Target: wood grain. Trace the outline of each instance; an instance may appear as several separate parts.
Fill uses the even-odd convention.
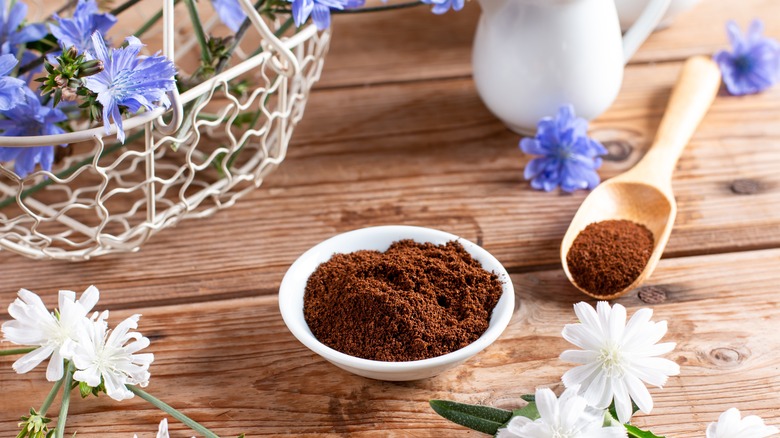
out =
[[[154,237],[139,253],[107,257],[86,263],[35,262],[1,251],[0,303],[9,303],[19,287],[34,289],[53,305],[58,287],[80,291],[93,282],[102,290],[101,308],[111,308],[113,322],[134,313],[143,313],[142,332],[151,337],[156,360],[150,390],[226,437],[245,431],[249,436],[480,436],[438,418],[426,405],[431,397],[508,407],[518,406],[519,396],[541,385],[555,386],[567,366],[556,358],[567,345],[559,336],[562,325],[573,320],[571,304],[583,298],[565,279],[556,254],[564,231],[584,196],[533,192],[521,176],[528,159],[516,148],[519,137],[506,129],[482,106],[470,78],[470,45],[480,8],[471,1],[461,13],[436,17],[422,8],[379,14],[336,17],[333,45],[322,79],[295,134],[287,161],[261,187],[231,208],[209,219],[185,222]],[[648,287],[618,300],[632,309],[652,303],[658,319],[670,320],[668,339],[679,343],[671,358],[682,365],[682,374],[654,393],[656,408],[651,416],[637,416],[636,423],[672,437],[701,437],[706,424],[732,405],[780,426],[779,337],[775,334],[780,305],[777,289],[780,252],[780,88],[760,95],[743,97],[719,96],[678,163],[673,184],[680,211],[666,253]],[[364,226],[393,223],[422,225],[446,230],[482,244],[511,270],[520,303],[509,329],[497,343],[463,366],[430,380],[396,384],[361,379],[327,364],[297,342],[282,324],[274,294],[287,267],[303,251],[333,234]],[[627,68],[621,95],[610,110],[592,124],[592,131],[609,149],[601,175],[615,176],[640,160],[651,141],[684,57],[710,53],[726,44],[723,22],[734,17],[744,26],[753,16],[765,18],[768,34],[780,38],[780,3],[775,0],[706,0],[666,30],[654,34]],[[70,423],[83,437],[151,437],[162,414],[138,400],[117,404],[104,397],[98,400],[74,400]],[[10,371],[11,358],[0,358],[0,436],[14,436],[18,417],[45,396],[41,370],[19,378]],[[174,436],[190,436],[174,421]]]
[[[438,16],[431,14],[426,6],[403,10],[378,13],[337,16],[334,20],[334,43],[318,88],[323,88],[438,79],[470,76],[472,42],[480,12],[479,3],[470,0],[462,11]],[[671,26],[652,35],[632,59],[631,63],[649,63],[679,61],[694,55],[707,55],[728,47],[725,26],[726,20],[733,19],[745,28],[753,18],[762,18],[765,22],[767,35],[780,39],[780,21],[770,18],[780,16],[780,3],[774,0],[703,0],[691,10],[679,16]]]
[[[560,389],[559,378],[570,366],[556,359],[560,352],[570,347],[559,335],[564,324],[575,320],[570,306],[583,298],[557,270],[513,275],[519,305],[507,330],[496,343],[464,365],[427,380],[404,383],[386,383],[358,377],[330,365],[297,342],[287,330],[278,314],[276,297],[268,296],[213,302],[206,306],[195,304],[132,310],[143,313],[141,331],[152,338],[151,350],[156,356],[149,392],[170,401],[222,436],[234,436],[243,431],[249,436],[292,434],[296,436],[477,436],[434,415],[427,405],[427,399],[442,398],[507,407],[519,406],[519,396],[543,385]],[[664,302],[654,305],[655,320],[668,320],[670,329],[666,339],[679,344],[668,357],[682,366],[681,376],[671,378],[664,390],[652,389],[656,407],[651,415],[637,415],[635,423],[673,437],[701,437],[706,424],[728,407],[737,406],[745,412],[763,416],[771,424],[780,424],[780,378],[778,374],[780,339],[773,332],[780,313],[780,300],[776,287],[780,250],[663,260],[652,282],[665,297]],[[137,432],[148,438],[162,415],[138,399],[119,403],[103,397],[97,400],[75,400],[69,418],[70,432],[78,430],[79,436],[126,437]],[[25,376],[14,376],[10,370],[10,358],[0,359],[0,390],[5,395],[0,401],[0,436],[13,435],[16,414],[39,403],[44,394],[42,369]],[[618,300],[632,312],[644,304],[635,293]],[[112,312],[114,323],[131,312]],[[181,425],[173,422],[174,430],[181,430]]]

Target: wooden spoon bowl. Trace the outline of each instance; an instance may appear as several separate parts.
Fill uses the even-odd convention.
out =
[[[585,294],[598,299],[614,299],[639,286],[652,274],[666,246],[675,220],[677,208],[672,189],[672,174],[679,157],[716,96],[720,83],[720,72],[718,67],[710,58],[694,57],[687,60],[676,85],[653,144],[643,159],[630,170],[601,184],[583,202],[573,219],[562,241],[560,257],[565,274],[571,283]],[[567,255],[577,235],[590,224],[607,220],[622,220],[630,221],[646,226],[654,235],[654,248],[642,273],[625,289],[609,295],[600,295],[582,288],[574,280],[567,264]]]

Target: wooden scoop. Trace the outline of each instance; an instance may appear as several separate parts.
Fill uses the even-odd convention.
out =
[[[719,68],[711,59],[699,56],[686,60],[674,89],[652,146],[641,161],[628,171],[601,184],[587,196],[574,217],[562,241],[560,256],[564,270],[570,282],[587,295],[600,299],[614,299],[637,287],[652,274],[665,248],[675,220],[677,208],[672,189],[672,176],[677,160],[713,101],[718,91],[721,79]],[[625,289],[610,295],[597,295],[578,286],[572,277],[567,264],[567,254],[577,235],[588,225],[596,222],[621,219],[645,225],[653,234],[655,246],[649,260],[642,273]]]

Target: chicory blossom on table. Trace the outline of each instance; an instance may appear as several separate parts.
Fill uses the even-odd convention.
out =
[[[70,359],[76,340],[76,333],[84,322],[88,321],[87,316],[99,299],[99,291],[94,286],[90,286],[76,301],[75,292],[63,290],[59,292],[58,313],[49,312],[40,297],[33,292],[23,289],[18,292],[18,297],[8,308],[8,312],[13,319],[2,324],[2,332],[5,340],[18,345],[37,346],[35,350],[18,359],[12,366],[15,371],[21,374],[28,372],[51,356],[46,373],[47,380],[54,381],[61,379],[63,375],[63,359]]]
[[[292,13],[296,26],[300,27],[311,16],[318,30],[323,30],[329,28],[331,19],[330,14],[331,9],[341,10],[358,8],[364,6],[365,0],[287,0],[292,2]]]
[[[603,427],[605,410],[589,407],[585,399],[577,394],[579,388],[574,386],[565,390],[559,399],[549,388],[537,389],[535,395],[535,402],[541,418],[533,420],[523,416],[515,416],[511,419],[506,428],[499,429],[496,438],[623,438],[627,436],[626,429],[621,426],[615,426]]]
[[[527,154],[541,156],[531,160],[526,167],[524,174],[526,180],[530,180],[533,189],[551,191],[559,186],[566,192],[572,192],[579,189],[593,189],[601,182],[596,170],[602,165],[600,155],[605,155],[607,151],[599,142],[587,136],[588,121],[575,116],[574,109],[571,105],[560,106],[557,114],[554,118],[546,117],[539,121],[535,138],[523,138],[520,143],[520,148]]]
[[[23,90],[25,98],[22,102],[0,113],[6,118],[0,121],[0,129],[3,136],[32,136],[61,134],[65,132],[57,123],[67,121],[67,116],[59,109],[41,104],[39,96],[25,86]],[[37,163],[45,170],[51,170],[54,157],[53,145],[48,146],[26,147],[0,147],[0,162],[14,161],[14,169],[16,174],[22,178],[33,172]]]
[[[9,10],[6,6],[6,0],[0,0],[0,54],[9,54],[17,55],[20,45],[25,43],[39,40],[45,37],[47,34],[46,26],[41,23],[31,24],[25,23],[28,8],[26,4],[20,1],[16,1]]]
[[[653,401],[645,383],[662,388],[669,376],[680,374],[680,367],[672,360],[656,357],[674,350],[676,344],[672,342],[657,344],[667,331],[666,321],[656,322],[650,321],[653,311],[646,308],[638,310],[626,324],[626,309],[619,303],[610,308],[608,302],[598,302],[596,310],[588,304],[581,301],[573,307],[580,322],[576,324],[567,324],[561,333],[566,340],[583,350],[566,350],[560,355],[561,360],[582,364],[564,373],[562,380],[567,388],[579,386],[579,392],[591,406],[602,409],[609,407],[613,400],[619,421],[626,424],[633,414],[632,399],[643,413],[649,413],[653,407]]]
[[[459,11],[463,8],[465,4],[465,0],[420,0],[425,4],[433,5],[431,11],[435,14],[439,15],[443,14],[447,12],[451,9],[455,11]]]
[[[55,14],[53,16],[57,23],[50,24],[50,28],[52,35],[56,38],[63,49],[67,49],[75,46],[81,52],[85,52],[93,50],[92,33],[99,32],[104,35],[117,21],[116,17],[109,13],[100,13],[97,4],[95,0],[79,0],[74,12],[72,18],[63,18]]]
[[[117,125],[117,138],[123,143],[125,139],[120,106],[134,113],[142,108],[153,110],[158,105],[167,108],[171,104],[165,92],[174,90],[176,69],[173,63],[165,57],[158,54],[151,56],[138,56],[143,45],[136,37],[127,37],[125,47],[109,50],[101,34],[97,32],[92,35],[95,58],[103,62],[104,70],[84,79],[86,88],[97,94],[97,100],[103,107],[102,115],[106,133],[110,132],[111,120]]]
[[[763,419],[754,415],[747,416],[742,418],[739,410],[735,408],[731,408],[721,414],[717,422],[710,423],[706,430],[706,438],[765,438],[780,433],[777,427],[765,425]]]
[[[732,52],[720,51],[714,55],[714,60],[720,67],[725,85],[729,92],[734,95],[742,95],[758,93],[774,85],[780,78],[780,44],[775,40],[763,36],[763,23],[759,20],[753,20],[746,34],[742,34],[737,24],[733,21],[727,22],[727,31],[732,47]]]
[[[137,354],[138,351],[149,346],[150,340],[139,333],[129,331],[137,328],[140,315],[133,315],[117,325],[115,329],[109,332],[106,320],[109,312],[105,311],[99,317],[80,327],[72,357],[72,361],[77,370],[73,375],[74,380],[85,383],[94,388],[104,383],[106,395],[117,401],[128,399],[134,396],[124,385],[138,385],[143,387],[148,385],[150,374],[148,370],[155,357],[152,353]]]

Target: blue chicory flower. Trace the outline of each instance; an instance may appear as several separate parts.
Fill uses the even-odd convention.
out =
[[[234,32],[238,31],[241,25],[247,16],[241,7],[238,0],[212,0],[211,3],[214,9],[217,13],[221,21],[230,29]]]
[[[451,9],[455,11],[459,11],[463,8],[465,4],[465,0],[421,0],[423,4],[428,4],[433,5],[432,12],[438,15],[443,14],[447,12]]]
[[[566,192],[572,192],[579,189],[594,189],[601,181],[596,171],[601,165],[602,161],[599,156],[608,152],[599,142],[587,136],[588,121],[576,117],[573,106],[565,105],[560,107],[555,118],[546,117],[539,121],[535,137],[521,139],[520,148],[527,154],[542,156],[531,160],[526,167],[524,173],[525,179],[530,180],[533,189],[551,191],[559,186]]]
[[[0,121],[0,130],[3,130],[2,136],[32,136],[61,134],[65,132],[57,123],[66,121],[67,117],[61,110],[41,104],[39,96],[27,87],[23,86],[24,100],[11,108],[0,112],[6,118]],[[36,164],[40,164],[42,169],[50,171],[54,157],[53,145],[48,146],[26,147],[0,147],[0,161],[5,162],[14,161],[14,169],[16,174],[23,178],[34,171]]]
[[[174,90],[176,69],[173,63],[165,57],[158,54],[153,56],[139,57],[139,52],[143,46],[136,37],[127,37],[125,47],[109,50],[101,34],[97,32],[92,36],[95,58],[103,62],[104,70],[96,74],[85,78],[85,86],[97,95],[97,100],[103,107],[103,120],[106,132],[110,132],[111,119],[117,126],[117,138],[123,143],[125,138],[119,106],[127,108],[133,114],[143,108],[151,111],[158,104],[166,108],[171,104],[165,92]]]
[[[364,6],[365,0],[287,0],[292,2],[292,13],[296,26],[300,27],[311,16],[318,30],[322,30],[326,29],[330,26],[331,16],[330,10],[333,9],[341,10],[358,8]]]
[[[14,55],[8,54],[0,55],[0,111],[10,110],[13,107],[21,103],[25,100],[25,94],[23,90],[26,86],[25,82],[17,78],[6,75],[15,67],[18,62]]]
[[[97,4],[95,0],[79,0],[72,18],[63,18],[54,13],[54,18],[57,23],[50,24],[50,28],[52,35],[56,38],[63,49],[67,49],[74,46],[81,52],[91,51],[93,47],[91,36],[97,31],[103,34],[107,31],[115,24],[117,20],[115,16],[109,13],[100,13]]]
[[[756,19],[751,24],[746,35],[742,34],[737,24],[733,21],[727,22],[727,30],[733,51],[719,51],[714,56],[714,60],[720,67],[725,85],[729,92],[734,95],[754,94],[769,88],[780,79],[780,44],[775,40],[763,36],[763,23]]]
[[[5,0],[0,0],[0,54],[9,54],[17,55],[20,45],[29,42],[36,41],[45,37],[48,33],[45,25],[41,23],[33,24],[25,24],[25,20],[28,8],[26,4],[20,1],[15,2],[8,11]]]

